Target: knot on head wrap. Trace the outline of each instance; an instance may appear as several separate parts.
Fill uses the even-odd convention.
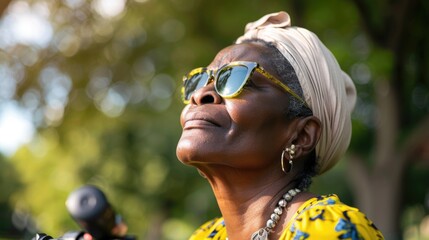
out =
[[[325,172],[334,166],[346,151],[349,145],[351,137],[351,113],[354,107],[356,99],[356,89],[350,77],[341,69],[334,56],[319,39],[315,34],[303,28],[297,27],[291,27],[291,21],[289,15],[285,12],[279,12],[266,15],[258,20],[247,24],[245,30],[245,34],[237,39],[237,44],[250,39],[259,39],[273,44],[284,56],[291,64],[295,71],[303,91],[304,99],[310,107],[314,115],[320,119],[322,127],[321,132],[321,136],[316,147],[316,152],[318,159],[317,171],[319,175]]]

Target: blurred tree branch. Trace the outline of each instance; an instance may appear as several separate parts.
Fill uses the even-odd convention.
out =
[[[407,52],[409,51],[409,40],[410,36],[409,32],[412,25],[416,24],[413,15],[418,5],[416,0],[388,1],[385,6],[380,6],[384,4],[381,0],[377,2],[364,0],[353,0],[361,17],[362,26],[371,40],[380,47],[391,50],[394,54],[393,71],[395,72],[392,76],[392,84],[396,93],[398,98],[401,99],[405,96],[401,90],[404,87],[403,76]],[[404,107],[401,101],[396,105],[401,107],[397,113],[403,123],[402,114]]]

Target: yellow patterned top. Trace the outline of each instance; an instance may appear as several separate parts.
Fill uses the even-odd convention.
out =
[[[361,212],[356,208],[351,207],[342,203],[336,195],[332,194],[317,197],[310,199],[303,204],[294,215],[291,221],[287,225],[279,240],[299,240],[342,239],[359,240],[363,239],[368,240],[379,240],[384,238],[382,234],[370,220]],[[226,240],[227,236],[225,225],[223,218],[217,218],[204,224],[191,236],[189,240]]]

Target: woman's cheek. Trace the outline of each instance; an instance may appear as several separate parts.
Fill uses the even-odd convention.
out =
[[[185,106],[182,111],[180,117],[180,123],[183,129],[184,123],[184,117],[188,110],[190,106],[189,104]]]

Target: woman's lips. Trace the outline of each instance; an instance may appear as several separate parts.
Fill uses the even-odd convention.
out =
[[[219,127],[219,124],[217,124],[213,121],[209,119],[201,118],[193,118],[185,121],[183,129],[185,130],[188,129],[196,128],[213,127]]]
[[[185,116],[183,125],[183,129],[199,128],[210,127],[219,127],[222,125],[219,123],[219,119],[216,119],[212,116],[219,116],[218,114],[214,114],[207,111],[207,110],[205,111],[189,111]]]

